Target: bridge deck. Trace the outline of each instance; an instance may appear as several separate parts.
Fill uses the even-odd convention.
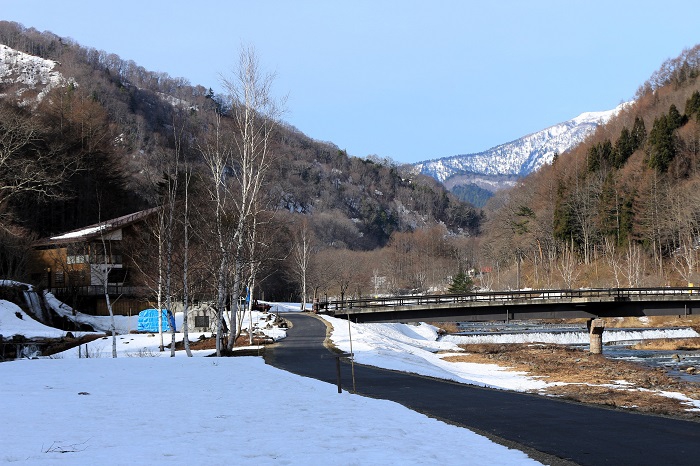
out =
[[[402,322],[431,320],[436,321],[475,321],[582,318],[675,315],[691,315],[700,309],[700,291],[696,288],[681,287],[675,288],[665,287],[661,288],[623,288],[568,290],[537,290],[440,295],[402,296],[358,299],[320,303],[319,307],[325,312],[340,317],[346,317],[359,322]]]

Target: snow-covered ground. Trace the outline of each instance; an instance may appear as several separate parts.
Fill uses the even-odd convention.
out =
[[[338,394],[335,386],[275,369],[256,357],[221,358],[173,357],[158,352],[158,337],[142,334],[118,335],[118,359],[111,359],[111,337],[90,343],[91,359],[79,359],[75,348],[50,358],[17,360],[0,364],[0,410],[5,428],[0,436],[0,463],[37,464],[212,464],[228,462],[239,464],[435,464],[514,465],[539,464],[520,451],[507,448],[465,429],[424,416],[390,401],[372,399],[346,393]],[[37,323],[11,303],[0,300],[0,333],[65,334]],[[434,330],[426,325],[414,334],[430,352],[442,344],[426,342]],[[298,310],[299,304],[277,304],[272,308],[281,312]],[[367,348],[376,343],[374,332],[366,333]],[[407,336],[414,330],[404,326]],[[208,350],[195,355],[199,356],[211,354]]]
[[[0,410],[4,432],[0,437],[0,463],[81,465],[102,464],[363,464],[519,465],[537,464],[523,453],[496,444],[466,429],[453,426],[412,411],[396,403],[336,392],[334,386],[308,378],[304,378],[267,366],[260,358],[145,358],[35,360],[0,363]]]
[[[74,82],[72,78],[67,80],[55,68],[57,64],[55,61],[45,59],[18,51],[0,43],[0,84],[5,83],[19,83],[31,89],[36,89],[40,91],[37,100],[41,100],[52,88],[64,85],[68,82]],[[16,92],[19,95],[23,94],[25,89],[21,89]]]
[[[409,372],[481,386],[521,391],[534,390],[546,387],[547,383],[537,378],[530,377],[520,372],[510,371],[495,364],[459,363],[447,362],[442,358],[462,352],[456,343],[448,341],[437,341],[438,336],[436,327],[426,324],[413,325],[396,323],[378,324],[357,324],[353,323],[348,327],[348,321],[327,316],[322,317],[334,326],[330,339],[342,351],[351,352],[350,344],[352,339],[352,350],[356,362],[394,370]]]
[[[9,361],[0,365],[0,407],[7,433],[0,437],[0,462],[19,462],[23,464],[166,463],[234,461],[238,463],[341,464],[533,464],[532,460],[521,452],[508,449],[462,428],[454,427],[426,417],[388,401],[368,399],[346,393],[338,395],[334,386],[267,367],[259,358],[187,358],[178,350],[176,359],[158,351],[158,337],[147,334],[122,334],[117,337],[118,359],[110,359],[112,338],[101,338],[88,344],[91,359],[79,359],[76,347],[49,359]],[[523,391],[537,391],[553,383],[490,364],[444,362],[444,357],[459,352],[458,341],[437,340],[437,328],[426,324],[350,324],[345,320],[323,316],[333,327],[330,337],[334,345],[345,352],[353,352],[356,362],[482,386]],[[12,303],[0,300],[0,334],[47,335],[61,336],[66,333],[37,323]],[[89,320],[97,328],[108,328],[107,318],[86,316],[76,313],[76,318]],[[299,303],[272,303],[274,312],[299,311]],[[687,401],[690,410],[700,410],[700,403],[677,393],[663,393]],[[135,321],[125,321],[120,326],[135,329]],[[51,307],[66,310],[65,304],[51,302]],[[212,351],[198,351],[195,356],[208,356]],[[254,323],[262,316],[255,312]]]
[[[17,305],[8,301],[0,300],[0,335],[9,340],[15,335],[21,335],[28,338],[60,338],[66,336],[67,332],[62,330],[47,326],[35,320],[29,316]],[[88,324],[97,331],[93,332],[71,332],[75,337],[92,333],[101,334],[111,329],[111,321],[109,317],[88,315],[77,311],[73,312],[71,307],[59,301],[50,293],[44,291],[44,301],[55,313],[68,319],[78,324]],[[132,352],[134,347],[147,349],[151,344],[152,335],[146,334],[130,334],[130,332],[137,329],[139,315],[129,316],[116,315],[115,320],[116,333],[118,334],[118,351],[126,354]],[[251,315],[246,314],[243,321],[244,328],[249,328],[251,319],[254,326],[275,340],[282,338],[286,335],[283,330],[276,328],[267,329],[261,321],[264,315],[254,311]],[[299,311],[299,303],[275,303],[271,311],[276,312],[286,312],[293,309]],[[183,313],[175,313],[176,329],[182,329],[183,321]],[[194,341],[201,336],[212,336],[209,332],[204,333],[190,332],[190,340]],[[176,335],[176,341],[182,341],[183,335],[179,331]],[[166,334],[164,338],[166,345],[170,342],[170,334]],[[93,346],[106,346],[97,341]],[[0,287],[3,283],[12,284],[0,280]],[[111,352],[111,345],[107,352]]]

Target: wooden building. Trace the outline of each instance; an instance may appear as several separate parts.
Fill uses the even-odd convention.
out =
[[[33,248],[34,255],[30,269],[32,282],[48,289],[58,298],[83,312],[93,312],[97,315],[108,315],[105,298],[105,281],[107,286],[114,313],[122,315],[132,315],[149,306],[149,297],[153,295],[142,265],[138,264],[137,252],[142,245],[144,232],[149,232],[146,222],[153,219],[160,208],[157,207],[110,220],[35,242]]]

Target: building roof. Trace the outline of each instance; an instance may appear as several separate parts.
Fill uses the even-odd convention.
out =
[[[103,235],[140,221],[148,217],[162,208],[160,207],[155,207],[102,222],[67,232],[59,235],[41,239],[35,242],[33,246],[36,248],[59,246],[65,244],[86,242],[96,238],[100,238]]]

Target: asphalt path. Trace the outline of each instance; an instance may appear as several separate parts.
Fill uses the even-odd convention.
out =
[[[591,465],[671,465],[700,464],[700,423],[665,417],[637,414],[620,410],[595,407],[541,396],[501,390],[489,389],[355,364],[354,368],[356,394],[395,401],[413,410],[478,432],[508,446],[523,450],[535,459],[548,463]],[[311,315],[289,313],[282,316],[293,324],[286,338],[268,350],[265,359],[268,364],[297,374],[336,384],[336,364],[334,354],[324,346],[327,327],[324,321]],[[342,386],[345,391],[352,390],[350,363],[342,362],[341,367]],[[468,448],[464,458],[468,460]]]

